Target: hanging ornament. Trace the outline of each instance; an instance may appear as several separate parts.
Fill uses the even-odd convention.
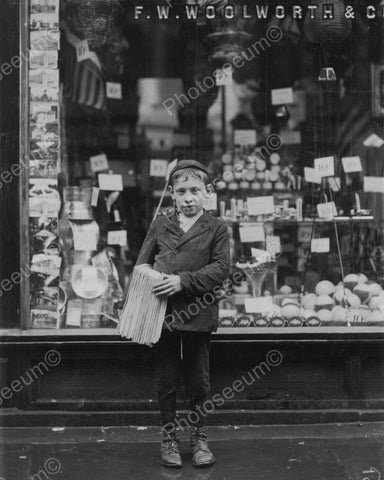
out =
[[[313,3],[317,8],[312,19],[310,9],[306,16],[303,29],[308,40],[319,45],[321,57],[321,68],[318,80],[322,82],[336,81],[337,77],[334,69],[329,64],[327,57],[327,49],[333,44],[341,43],[350,35],[352,28],[352,22],[346,13],[346,8],[342,0],[320,0]],[[332,11],[332,18],[324,18],[324,12],[329,12]]]
[[[121,5],[119,0],[67,0],[65,7],[66,15],[71,29],[75,33],[82,39],[86,39],[90,50],[95,51],[99,50],[106,42],[107,38],[116,19]]]

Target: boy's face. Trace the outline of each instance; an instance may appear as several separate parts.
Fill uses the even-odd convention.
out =
[[[188,217],[192,217],[199,213],[203,208],[204,201],[207,197],[207,190],[205,184],[200,180],[190,177],[185,181],[175,181],[173,185],[173,189],[171,190],[171,194],[176,204],[178,210]]]

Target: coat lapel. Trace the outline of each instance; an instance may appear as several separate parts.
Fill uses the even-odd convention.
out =
[[[210,228],[210,215],[205,210],[204,212],[195,223],[187,232],[183,232],[183,230],[178,226],[179,229],[183,234],[177,245],[178,248],[193,239],[202,234]],[[177,222],[177,217],[176,220]]]

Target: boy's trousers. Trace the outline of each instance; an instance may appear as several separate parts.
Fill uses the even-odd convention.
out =
[[[190,409],[196,413],[188,415],[188,424],[198,427],[204,426],[207,412],[204,407],[210,389],[209,372],[209,357],[211,333],[201,332],[192,332],[170,331],[163,329],[160,340],[154,347],[155,386],[157,390],[159,405],[163,426],[167,426],[167,430],[172,428],[175,423],[176,413],[176,393],[180,371],[184,374],[186,390],[190,400]]]

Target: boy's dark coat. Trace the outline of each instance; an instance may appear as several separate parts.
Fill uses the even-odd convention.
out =
[[[218,306],[212,295],[203,295],[208,292],[212,292],[214,288],[222,286],[229,273],[229,237],[227,227],[223,221],[205,212],[188,231],[184,232],[179,226],[176,215],[158,217],[151,225],[138,257],[136,265],[147,263],[153,265],[154,269],[165,274],[175,274],[180,275],[183,291],[169,298],[169,306],[165,320],[166,325],[173,330],[204,332],[216,331],[218,324]]]

